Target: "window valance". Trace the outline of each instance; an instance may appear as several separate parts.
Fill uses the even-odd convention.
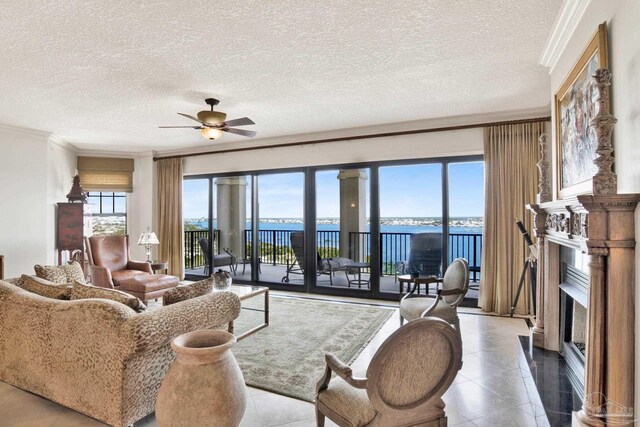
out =
[[[125,158],[86,157],[80,156],[77,159],[77,167],[82,187],[84,191],[96,191],[133,192],[133,182],[134,160]]]

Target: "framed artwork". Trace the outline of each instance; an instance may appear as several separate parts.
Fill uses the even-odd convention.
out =
[[[557,182],[557,191],[558,199],[573,195],[588,193],[592,191],[592,178],[598,170],[593,161],[597,156],[596,152],[597,144],[596,138],[590,127],[589,122],[596,113],[596,97],[595,82],[592,76],[598,68],[608,67],[607,30],[606,23],[602,23],[588,45],[554,97],[555,115]]]

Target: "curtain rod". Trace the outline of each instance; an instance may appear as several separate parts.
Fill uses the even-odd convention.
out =
[[[277,144],[261,146],[233,148],[193,153],[153,157],[154,160],[193,157],[206,155],[259,150],[276,148],[300,146],[324,143],[377,138],[398,136],[428,133],[450,131],[501,125],[520,124],[544,121],[552,121],[550,116],[536,118],[493,122],[451,126],[413,130],[361,135],[350,136],[313,140]]]

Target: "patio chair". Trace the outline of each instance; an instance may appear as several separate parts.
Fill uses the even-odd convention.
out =
[[[365,378],[355,377],[349,367],[332,354],[327,354],[325,376],[317,383],[316,412],[317,427],[324,427],[326,417],[340,426],[368,426],[385,427],[408,426],[447,426],[445,404],[441,398],[453,382],[462,365],[462,344],[456,332],[445,322],[439,318],[419,318],[396,330],[382,344],[373,357],[367,369]]]
[[[409,260],[398,261],[395,266],[396,270],[395,277],[397,281],[397,274],[417,274],[421,276],[427,276],[432,275],[440,277],[442,273],[441,265],[442,265],[442,233],[417,233],[411,235]]]
[[[223,249],[225,253],[221,254],[212,254],[210,247],[208,238],[202,238],[198,241],[205,260],[204,274],[208,276],[212,274],[215,268],[225,266],[229,266],[230,271],[236,276],[235,264],[236,266],[236,258],[234,254],[230,252],[228,248]]]
[[[431,316],[440,318],[446,321],[453,326],[461,338],[457,308],[464,299],[469,287],[469,268],[467,260],[463,258],[457,258],[448,267],[443,278],[434,278],[434,282],[443,284],[441,288],[437,288],[435,297],[424,296],[417,294],[415,284],[411,291],[402,298],[400,305],[400,320],[401,326],[404,320],[411,321],[423,317]]]
[[[296,274],[303,275],[305,270],[304,247],[304,232],[300,231],[290,233],[290,239],[291,247],[294,253],[295,258],[292,263],[288,258],[286,274],[281,281],[284,283],[289,283],[291,274]],[[349,266],[353,263],[352,259],[340,257],[322,258],[317,252],[317,275],[329,275],[330,285],[333,286],[333,279],[335,271],[346,271]]]

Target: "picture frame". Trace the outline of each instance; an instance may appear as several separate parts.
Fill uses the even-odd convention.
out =
[[[598,29],[572,69],[554,96],[556,149],[556,180],[557,198],[561,199],[578,194],[592,193],[592,179],[598,169],[593,161],[597,156],[596,151],[597,143],[595,134],[591,131],[590,120],[595,114],[595,83],[592,76],[596,69],[609,66],[608,55],[608,47],[607,26],[605,22],[598,26]]]

